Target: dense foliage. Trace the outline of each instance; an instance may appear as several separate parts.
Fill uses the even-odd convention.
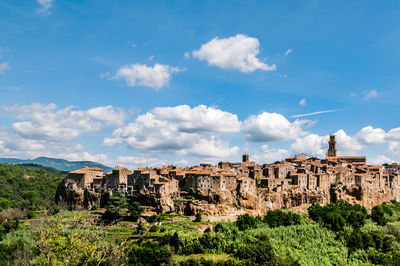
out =
[[[344,201],[340,200],[336,203],[331,203],[321,207],[319,203],[313,203],[311,207],[309,207],[308,211],[310,218],[317,222],[321,223],[328,227],[334,231],[338,231],[343,230],[344,226],[348,225],[354,228],[360,228],[365,222],[368,217],[367,210],[363,207],[359,205],[355,204],[353,205]]]
[[[13,208],[17,208],[22,210],[33,211],[47,209],[47,210],[55,208],[54,200],[57,187],[60,182],[67,174],[52,168],[47,168],[33,165],[29,166],[15,165],[0,164],[0,209]]]

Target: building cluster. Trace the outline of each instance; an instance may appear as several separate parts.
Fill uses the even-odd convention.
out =
[[[249,160],[249,155],[244,154],[241,162],[234,163],[228,162],[221,162],[217,165],[207,164],[183,168],[169,165],[154,169],[146,168],[141,168],[131,171],[124,167],[116,167],[110,172],[104,174],[101,168],[86,167],[69,173],[64,183],[68,191],[83,190],[89,199],[84,199],[86,209],[91,198],[99,198],[103,195],[110,195],[117,190],[123,191],[127,196],[136,197],[140,195],[152,195],[151,199],[161,204],[159,199],[167,198],[169,201],[180,200],[187,198],[197,198],[209,203],[218,204],[223,202],[214,196],[229,195],[229,205],[234,204],[244,209],[263,210],[274,208],[293,208],[307,204],[316,199],[323,204],[342,199],[370,208],[384,201],[400,198],[398,165],[394,164],[389,167],[378,165],[367,165],[365,156],[337,156],[335,136],[330,136],[329,147],[325,160],[303,154],[299,154],[274,163],[261,165]],[[69,203],[67,199],[60,199],[64,206],[77,206]],[[69,193],[63,193],[61,197],[67,198]]]

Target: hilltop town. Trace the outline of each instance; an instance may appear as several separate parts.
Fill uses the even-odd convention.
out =
[[[90,209],[94,206],[104,206],[109,198],[115,191],[120,190],[127,196],[139,201],[147,210],[160,213],[169,212],[185,213],[189,215],[201,212],[206,215],[226,215],[246,212],[260,214],[270,209],[286,208],[302,212],[314,201],[326,204],[341,199],[364,206],[369,209],[376,205],[394,199],[400,201],[399,170],[398,165],[394,164],[389,167],[381,165],[367,165],[365,156],[338,156],[335,137],[330,135],[329,146],[325,159],[320,159],[303,154],[299,154],[274,163],[260,165],[251,161],[248,154],[244,154],[241,162],[234,163],[228,162],[219,162],[218,165],[206,164],[183,168],[169,165],[153,169],[147,168],[141,168],[131,171],[124,167],[117,167],[105,174],[101,168],[87,167],[69,172],[68,177],[61,182],[57,190],[56,201],[61,208],[72,210]]]

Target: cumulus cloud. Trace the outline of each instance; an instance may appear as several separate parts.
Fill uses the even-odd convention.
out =
[[[380,165],[385,163],[389,163],[390,164],[396,161],[392,159],[385,155],[379,155],[373,158],[369,159],[368,158],[368,163],[376,165]]]
[[[10,69],[9,64],[8,62],[2,62],[4,63],[0,63],[0,74],[4,74],[5,71]]]
[[[37,10],[38,13],[49,13],[51,8],[53,7],[54,0],[36,0],[36,1],[40,6]]]
[[[156,158],[151,158],[136,156],[119,156],[117,161],[119,165],[123,165],[131,169],[135,169],[141,167],[158,167],[166,164],[167,162],[164,161]]]
[[[356,138],[363,143],[368,144],[375,144],[384,143],[385,141],[386,132],[383,129],[379,128],[374,128],[371,126],[367,126],[363,128],[362,127],[361,131],[356,134]]]
[[[353,136],[354,137],[347,135],[347,133],[342,129],[341,129],[334,133],[336,137],[337,145],[338,149],[340,149],[344,151],[351,152],[359,151],[363,149],[363,145],[358,141],[357,137]]]
[[[243,122],[243,130],[245,134],[246,139],[250,141],[280,141],[284,140],[295,139],[300,136],[305,134],[302,128],[304,126],[311,123],[310,121],[306,120],[296,120],[293,122],[288,121],[283,115],[276,113],[272,113],[264,112],[258,115],[253,115],[251,116]]]
[[[295,142],[291,144],[291,148],[294,152],[299,153],[305,153],[314,156],[320,157],[324,157],[327,149],[327,145],[329,138],[329,136],[320,136],[316,134],[310,134],[304,137],[298,138],[297,138]]]
[[[225,69],[237,69],[244,73],[252,72],[256,70],[271,71],[276,70],[276,66],[266,64],[258,59],[259,49],[260,44],[258,39],[241,34],[236,34],[238,35],[227,38],[222,38],[216,37],[207,43],[202,45],[200,49],[192,51],[192,56],[200,60],[205,61],[210,65],[216,66]]]
[[[171,78],[172,74],[179,72],[179,68],[169,66],[156,63],[154,66],[150,66],[143,64],[133,64],[120,68],[117,72],[115,76],[110,79],[125,80],[128,86],[132,87],[135,86],[141,86],[153,88],[157,90],[168,85]]]
[[[329,135],[321,136],[317,134],[309,134],[305,136],[297,138],[295,142],[291,144],[291,148],[294,152],[299,153],[303,152],[315,156],[320,157],[324,157],[328,147]],[[345,154],[349,152],[351,153],[353,152],[360,151],[364,146],[359,140],[357,135],[353,136],[349,136],[344,130],[341,129],[334,133],[336,137],[337,149]]]
[[[139,116],[132,122],[115,130],[112,138],[104,138],[104,144],[109,146],[121,143],[125,144],[131,148],[142,151],[154,151],[164,153],[173,153],[181,155],[185,155],[189,154],[204,157],[227,157],[239,151],[238,147],[231,147],[227,141],[223,141],[217,136],[209,134],[220,132],[235,132],[240,130],[240,123],[237,119],[237,116],[211,107],[207,107],[202,105],[192,108],[185,105],[173,107],[160,107],[156,108],[151,111]]]
[[[400,155],[400,142],[396,141],[391,141],[389,142],[388,143],[388,147],[387,149],[388,153],[395,155]]]
[[[394,128],[389,130],[386,135],[386,139],[389,140],[400,141],[400,127],[398,128]]]
[[[378,92],[374,89],[368,92],[367,93],[364,98],[364,100],[369,100],[378,96]]]
[[[267,144],[261,146],[259,151],[253,153],[252,152],[251,159],[260,164],[269,163],[282,160],[287,157],[288,157],[289,153],[287,150],[279,148],[279,149],[270,148]]]
[[[217,109],[212,107],[208,107],[204,105],[200,105],[193,108],[187,105],[182,105],[174,107],[158,107],[153,109],[152,113],[161,119],[180,122],[178,126],[181,131],[192,132],[208,131],[215,132],[236,132],[240,131],[240,124],[237,115]]]
[[[111,106],[102,106],[84,110],[76,110],[72,105],[63,109],[57,109],[56,105],[52,103],[46,105],[38,103],[34,103],[30,105],[16,105],[3,108],[5,111],[17,113],[17,119],[22,121],[13,123],[12,128],[14,132],[26,138],[33,139],[45,139],[55,141],[63,141],[75,139],[83,133],[88,132],[93,132],[101,130],[105,126],[118,126],[122,125],[127,116],[122,110],[116,109]]]

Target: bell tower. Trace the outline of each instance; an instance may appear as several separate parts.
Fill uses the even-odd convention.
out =
[[[329,143],[329,147],[327,153],[326,152],[326,157],[337,157],[336,143],[335,136],[336,135],[330,135]]]

